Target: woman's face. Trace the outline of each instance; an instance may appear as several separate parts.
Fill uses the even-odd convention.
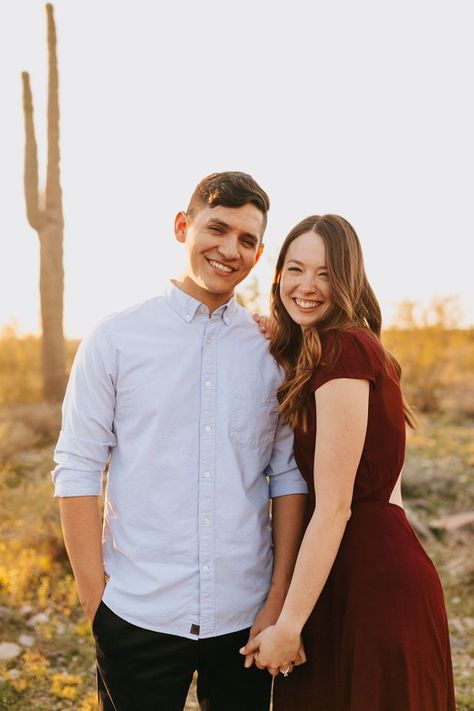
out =
[[[280,283],[280,294],[283,304],[291,318],[303,328],[313,325],[326,314],[331,304],[331,293],[326,262],[326,251],[324,241],[319,235],[311,231],[303,234],[292,241],[287,252],[282,271]]]

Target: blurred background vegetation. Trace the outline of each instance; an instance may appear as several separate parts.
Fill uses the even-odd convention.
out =
[[[3,328],[0,339],[0,708],[95,710],[93,644],[88,625],[77,600],[74,583],[62,543],[58,513],[48,472],[52,467],[52,450],[60,425],[60,404],[43,400],[40,338],[31,335],[20,337],[13,325]],[[474,528],[474,329],[458,329],[458,307],[455,299],[434,300],[425,310],[412,303],[401,304],[395,325],[383,333],[384,344],[402,364],[405,391],[419,418],[418,430],[409,434],[404,493],[409,518],[439,569],[443,581],[450,620],[459,709],[474,711],[474,662],[474,602],[472,596],[474,565],[471,556]],[[251,307],[257,303],[258,285],[252,283],[240,298]],[[67,370],[69,370],[79,341],[67,341]],[[187,709],[197,708],[191,691]]]

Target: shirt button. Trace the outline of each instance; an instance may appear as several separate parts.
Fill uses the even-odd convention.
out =
[[[206,307],[202,306],[200,306],[199,309],[199,313],[205,313],[206,309]]]
[[[210,473],[209,471],[205,471],[203,475],[205,478],[209,478],[210,477]]]
[[[203,568],[204,571],[207,572],[209,571],[209,567],[208,565],[204,565]]]
[[[206,388],[207,387],[211,387],[212,383],[212,381],[209,380],[205,381]]]
[[[207,425],[205,425],[204,430],[206,432],[211,432],[211,426]]]
[[[206,339],[206,343],[210,344],[212,340],[212,339],[209,335]]]
[[[205,525],[208,525],[210,523],[210,519],[208,517],[204,517],[203,521]]]

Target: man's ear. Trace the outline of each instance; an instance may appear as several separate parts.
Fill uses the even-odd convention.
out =
[[[255,261],[255,265],[258,262],[264,250],[264,246],[265,246],[262,241],[259,246],[256,254]]]
[[[174,224],[174,231],[176,240],[181,243],[184,243],[186,238],[186,231],[189,223],[189,219],[184,211],[180,211],[176,216]]]

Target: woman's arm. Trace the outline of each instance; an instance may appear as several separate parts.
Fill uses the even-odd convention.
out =
[[[317,421],[317,431],[315,447],[314,475],[316,499],[316,507],[302,542],[289,590],[281,613],[276,624],[261,633],[254,641],[254,648],[249,649],[249,644],[242,650],[243,654],[258,650],[255,661],[260,668],[267,667],[271,673],[276,674],[280,668],[288,668],[296,658],[301,631],[323,588],[336,557],[344,531],[351,514],[351,505],[355,476],[362,452],[367,428],[369,389],[369,381],[343,378],[331,380],[320,387],[315,393]]]

